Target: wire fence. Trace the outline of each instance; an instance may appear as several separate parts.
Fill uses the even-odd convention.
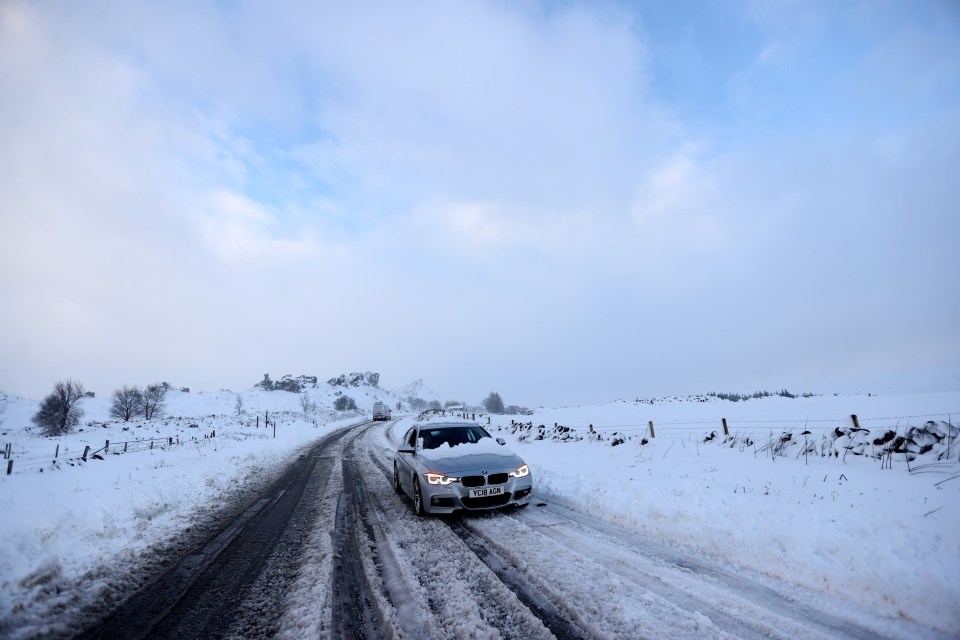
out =
[[[830,457],[865,456],[881,460],[888,466],[896,455],[910,463],[921,457],[945,462],[955,459],[960,463],[960,429],[952,421],[959,412],[897,416],[861,417],[854,414],[840,418],[750,419],[734,419],[720,418],[687,421],[562,424],[554,422],[552,426],[511,420],[509,425],[500,423],[491,426],[493,430],[510,432],[521,441],[549,440],[563,442],[586,441],[608,446],[617,446],[630,441],[645,445],[659,441],[701,443],[712,442],[768,455],[773,458],[790,455]]]
[[[120,455],[155,450],[166,450],[189,444],[200,447],[209,446],[215,442],[216,431],[214,430],[201,438],[196,436],[185,438],[174,436],[146,438],[118,441],[104,440],[103,446],[84,444],[51,443],[47,446],[38,446],[28,447],[21,445],[6,444],[2,451],[3,469],[0,473],[10,475],[15,472],[55,470],[65,466],[79,466],[94,460],[101,460],[110,455]]]
[[[732,419],[722,418],[682,421],[648,421],[644,423],[631,422],[625,423],[553,423],[552,429],[562,428],[582,432],[607,433],[649,433],[651,424],[654,426],[654,437],[680,436],[685,437],[690,434],[708,433],[713,430],[726,428],[731,431],[736,428],[751,429],[766,426],[775,426],[784,430],[790,430],[802,427],[812,433],[833,431],[838,428],[844,429],[848,427],[861,428],[863,423],[887,423],[886,425],[876,424],[874,428],[901,428],[930,421],[952,423],[952,415],[960,416],[960,412],[882,417],[860,417],[853,414],[839,418],[752,419]],[[522,425],[552,428],[548,425],[534,425],[533,421],[521,422],[511,419],[511,426]],[[855,421],[861,424],[856,426]]]
[[[173,436],[140,437],[114,441],[106,439],[93,442],[63,442],[51,441],[47,444],[38,445],[32,440],[15,444],[9,442],[0,449],[0,477],[17,472],[54,470],[67,466],[83,465],[93,460],[101,460],[110,455],[122,455],[154,450],[165,450],[186,445],[205,447],[213,445],[216,441],[218,428],[233,427],[253,429],[256,434],[262,428],[263,438],[276,437],[278,421],[282,424],[294,421],[312,422],[315,428],[319,419],[329,418],[325,414],[311,411],[266,410],[263,415],[240,412],[231,415],[219,414],[187,417],[175,416],[159,416],[156,423],[130,423],[137,428],[150,424],[157,431],[177,432]],[[90,427],[117,425],[119,423],[91,421],[85,426]],[[228,428],[227,432],[221,435],[221,444],[232,439],[235,432]],[[126,426],[122,433],[128,433]]]

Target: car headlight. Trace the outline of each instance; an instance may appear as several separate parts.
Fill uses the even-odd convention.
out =
[[[429,484],[438,485],[447,485],[458,480],[458,478],[446,476],[442,474],[431,472],[424,473],[424,476]]]
[[[524,464],[514,471],[509,472],[509,476],[517,478],[521,478],[529,475],[529,468],[527,464]]]

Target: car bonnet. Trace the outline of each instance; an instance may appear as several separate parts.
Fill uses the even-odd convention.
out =
[[[507,471],[515,469],[524,464],[523,459],[506,449],[503,453],[491,453],[487,452],[461,455],[448,455],[437,458],[426,458],[423,462],[431,471],[453,476],[474,473],[479,474],[485,471]],[[460,447],[453,447],[454,451]]]

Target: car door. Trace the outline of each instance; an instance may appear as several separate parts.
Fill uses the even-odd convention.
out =
[[[416,462],[415,454],[411,453],[402,453],[398,452],[397,457],[399,462],[398,467],[398,474],[402,488],[408,495],[412,495],[413,489],[412,482],[412,478],[416,471]],[[411,449],[416,450],[416,443],[418,435],[418,429],[414,426],[404,435],[404,440],[399,447],[401,449]]]

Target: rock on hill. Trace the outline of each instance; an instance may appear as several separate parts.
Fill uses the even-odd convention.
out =
[[[274,391],[279,390],[297,393],[306,388],[316,388],[318,377],[302,375],[295,377],[289,374],[284,376],[278,381],[271,380],[269,374],[264,374],[264,379],[255,385],[254,388],[259,388],[268,391]]]
[[[299,376],[285,375],[278,381],[272,380],[267,372],[263,380],[254,385],[254,388],[270,391],[286,391],[299,394],[303,389],[317,388],[318,378],[314,376],[301,375]],[[342,374],[327,381],[331,387],[369,387],[378,388],[380,374],[372,372]]]
[[[362,373],[354,372],[356,373],[342,374],[327,381],[331,386],[354,387],[365,386],[378,387],[380,373],[366,372]]]

